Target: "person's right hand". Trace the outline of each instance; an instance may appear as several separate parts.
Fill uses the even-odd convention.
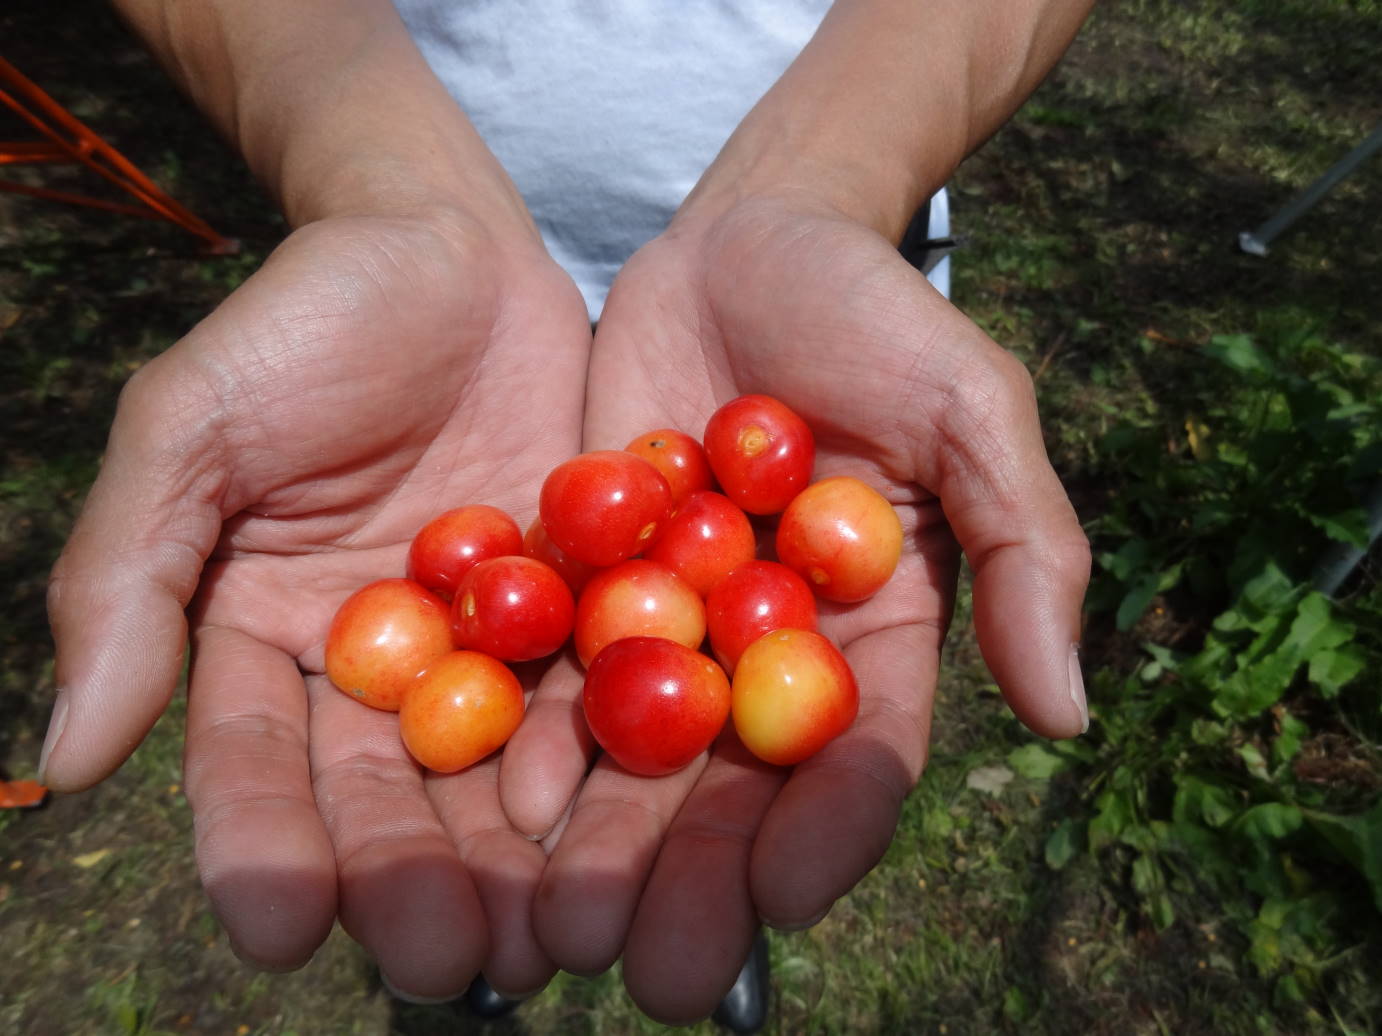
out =
[[[238,954],[266,968],[292,968],[307,961],[336,919],[376,957],[389,985],[415,997],[456,996],[482,966],[493,987],[518,995],[542,986],[554,968],[532,938],[527,908],[546,859],[541,847],[512,830],[496,798],[497,757],[454,776],[423,776],[400,744],[395,717],[363,706],[328,685],[322,646],[334,610],[349,593],[373,579],[403,574],[407,544],[427,518],[473,501],[500,506],[522,523],[532,517],[543,475],[578,450],[590,326],[580,296],[531,232],[502,235],[449,211],[408,216],[329,218],[296,231],[250,280],[183,340],[135,374],[122,396],[102,469],[54,573],[50,596],[59,692],[41,769],[55,790],[83,789],[111,774],[142,739],[177,687],[189,631],[192,645],[185,764],[202,880]]]

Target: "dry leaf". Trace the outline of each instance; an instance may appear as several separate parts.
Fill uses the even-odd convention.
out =
[[[1214,456],[1214,448],[1210,441],[1211,430],[1203,421],[1194,415],[1190,415],[1185,422],[1185,427],[1192,454],[1197,461],[1205,461],[1212,460]]]
[[[112,850],[106,848],[80,855],[73,858],[72,862],[77,866],[84,869],[88,869],[95,866],[111,855]]]
[[[1013,780],[1014,774],[1012,770],[1002,764],[976,768],[967,775],[965,784],[967,788],[996,796],[1000,795],[1007,784]]]

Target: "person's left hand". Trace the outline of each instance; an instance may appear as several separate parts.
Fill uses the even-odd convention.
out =
[[[618,449],[641,432],[674,425],[697,437],[717,405],[754,391],[778,397],[809,421],[817,438],[816,477],[849,472],[879,489],[896,507],[905,531],[904,555],[890,584],[860,606],[822,606],[821,628],[844,649],[861,685],[861,708],[853,728],[791,772],[754,760],[729,729],[708,754],[674,776],[636,777],[602,756],[581,785],[592,744],[579,721],[579,688],[572,682],[544,687],[504,756],[500,795],[514,825],[536,837],[563,823],[533,908],[537,938],[559,966],[584,975],[602,971],[623,953],[625,985],[642,1008],[659,1021],[683,1022],[707,1015],[734,981],[760,919],[781,928],[809,927],[874,866],[890,842],[902,802],[924,768],[939,658],[963,547],[975,572],[975,621],[985,657],[1016,714],[1039,735],[1072,737],[1087,724],[1075,645],[1089,562],[1086,539],[1045,454],[1030,379],[1022,366],[957,311],[878,234],[797,196],[739,200],[708,216],[689,202],[667,233],[641,250],[617,278],[597,332],[588,383],[584,449]]]

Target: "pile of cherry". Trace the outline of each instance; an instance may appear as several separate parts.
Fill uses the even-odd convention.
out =
[[[815,457],[814,434],[800,417],[776,399],[752,394],[732,400],[710,417],[701,443],[683,432],[664,428],[639,437],[623,451],[586,452],[554,468],[541,487],[538,517],[525,533],[500,509],[477,503],[446,512],[422,527],[409,549],[407,577],[373,582],[346,599],[333,620],[326,644],[326,672],[337,688],[370,706],[399,713],[402,740],[417,762],[437,772],[457,772],[500,748],[517,729],[525,709],[520,683],[507,664],[553,655],[571,640],[586,671],[583,711],[595,741],[626,770],[652,776],[675,772],[710,746],[730,716],[745,747],[767,762],[790,766],[810,756],[851,725],[859,707],[856,681],[839,649],[817,632],[816,598],[853,603],[870,597],[890,579],[901,553],[902,527],[890,503],[864,482],[844,475],[810,483]],[[749,515],[778,515],[774,561],[756,559],[757,538]],[[700,650],[707,639],[715,660]]]

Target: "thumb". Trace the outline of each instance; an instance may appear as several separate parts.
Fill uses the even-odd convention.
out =
[[[1079,660],[1080,612],[1090,573],[1089,544],[1044,448],[1032,380],[1022,363],[974,328],[973,340],[962,342],[964,358],[944,394],[945,406],[934,415],[941,448],[932,454],[930,486],[938,491],[944,512],[974,572],[974,619],[981,652],[1011,707],[1024,724],[1041,736],[1070,737],[1087,730],[1088,714]]]
[[[81,790],[108,776],[128,757],[167,706],[181,673],[187,635],[185,610],[220,531],[223,472],[216,461],[218,437],[211,407],[196,405],[209,397],[173,350],[146,366],[131,379],[122,393],[101,470],[50,580],[48,606],[56,653],[56,699],[39,766],[40,780],[59,791]]]

